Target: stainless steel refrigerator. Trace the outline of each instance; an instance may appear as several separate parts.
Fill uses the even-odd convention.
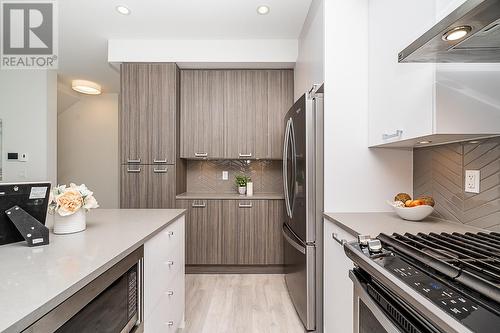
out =
[[[286,115],[284,121],[285,131],[283,157],[283,173],[285,200],[285,219],[282,230],[285,241],[285,279],[288,290],[296,310],[304,325],[308,331],[321,330],[322,306],[322,252],[321,248],[322,238],[322,229],[321,224],[323,209],[323,86],[315,85],[310,91],[299,98]]]

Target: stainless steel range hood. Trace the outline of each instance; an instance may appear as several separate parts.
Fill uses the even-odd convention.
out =
[[[398,62],[443,63],[500,63],[500,0],[468,0],[399,53]],[[454,29],[461,30],[467,34],[463,37],[455,40],[448,37]]]

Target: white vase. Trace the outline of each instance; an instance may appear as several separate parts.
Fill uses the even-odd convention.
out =
[[[247,196],[253,196],[253,182],[249,182],[247,183],[246,192]]]
[[[86,229],[86,213],[84,209],[80,209],[75,213],[71,215],[67,216],[61,216],[57,213],[55,213],[54,218],[54,228],[53,230],[54,234],[67,234],[80,232]]]
[[[244,195],[246,191],[246,187],[239,186],[238,189],[238,191],[240,195]]]

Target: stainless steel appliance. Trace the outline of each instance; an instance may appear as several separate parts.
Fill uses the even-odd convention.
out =
[[[285,239],[285,278],[287,287],[296,310],[304,325],[307,330],[315,330],[321,322],[321,296],[322,276],[321,238],[321,218],[323,210],[323,86],[315,85],[310,92],[300,97],[288,112],[284,120],[285,130],[283,158],[283,172],[286,216],[283,226],[283,235]]]
[[[436,24],[429,30],[399,53],[399,62],[425,62],[436,63],[447,62],[470,63],[493,63],[500,62],[500,0],[468,0]]]
[[[355,333],[404,332],[418,333],[433,332],[462,333],[467,332],[486,333],[497,332],[500,327],[500,233],[475,233],[408,234],[379,235],[375,240],[347,243],[344,248],[347,255],[354,261],[356,268],[349,273],[354,283],[354,310]]]
[[[114,333],[140,333],[144,331],[143,316],[143,247],[140,247],[59,305],[22,332],[39,333],[72,333],[76,332],[83,333],[105,332]]]

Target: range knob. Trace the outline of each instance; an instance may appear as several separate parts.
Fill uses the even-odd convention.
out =
[[[377,239],[373,239],[368,241],[368,249],[370,252],[371,253],[380,253],[382,250],[382,246],[381,241]]]
[[[368,235],[358,235],[358,243],[362,246],[368,246],[368,243],[371,239],[372,238]]]

